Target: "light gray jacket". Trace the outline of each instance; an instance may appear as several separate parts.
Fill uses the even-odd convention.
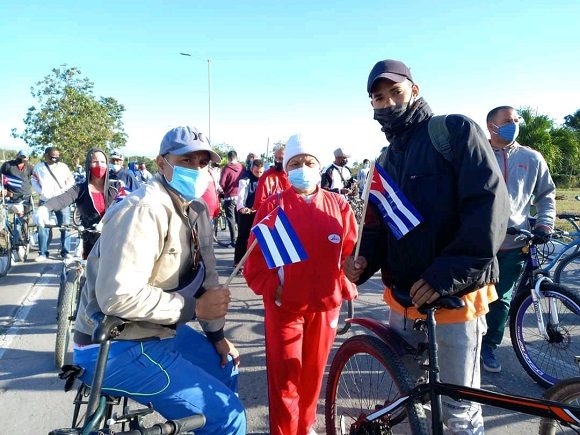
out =
[[[168,188],[166,183],[158,173],[152,180],[120,202],[108,209],[104,217],[102,234],[87,260],[86,283],[82,291],[75,330],[91,336],[94,326],[89,318],[98,311],[132,321],[125,328],[119,339],[142,339],[156,337],[169,337],[175,334],[175,323],[191,320],[195,314],[195,298],[186,299],[172,290],[184,285],[191,274],[193,262],[192,226],[197,230],[200,251],[206,271],[204,287],[209,288],[219,284],[214,253],[210,219],[205,203],[201,201],[193,201],[189,207],[175,192]],[[223,318],[209,322],[199,320],[205,332],[221,332],[225,322]]]
[[[533,203],[537,209],[536,223],[553,228],[556,213],[555,198],[555,186],[544,158],[539,152],[516,142],[502,149],[493,149],[503,176],[506,183],[510,202],[510,215],[508,227],[530,229],[528,218],[530,211],[530,207]],[[501,250],[512,249],[523,246],[523,242],[514,240],[516,236],[508,235],[501,246]]]

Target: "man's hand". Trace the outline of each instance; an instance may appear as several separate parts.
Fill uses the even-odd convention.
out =
[[[346,195],[350,193],[350,189],[346,188],[341,188],[340,191],[340,193]]]
[[[206,292],[196,301],[196,317],[205,320],[214,320],[223,317],[227,314],[228,306],[231,300],[230,296],[230,292],[228,288],[222,285],[206,289]]]
[[[239,209],[239,213],[244,214],[249,214],[251,213],[251,209],[246,207]]]
[[[225,338],[213,344],[217,352],[221,357],[221,367],[223,368],[227,365],[228,361],[228,355],[232,355],[234,366],[238,367],[240,363],[240,356],[238,351],[232,343]]]
[[[281,297],[283,289],[284,288],[280,285],[279,284],[275,291],[275,301],[279,303],[281,303]]]
[[[361,275],[366,268],[368,264],[367,259],[359,255],[355,263],[353,256],[348,256],[345,260],[343,264],[343,268],[345,275],[351,282],[356,283],[359,279]]]
[[[433,303],[441,296],[432,286],[422,279],[420,279],[414,283],[410,290],[410,295],[412,299],[413,304],[418,308],[426,303]]]

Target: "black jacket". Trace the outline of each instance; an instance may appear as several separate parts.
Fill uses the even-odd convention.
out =
[[[50,210],[60,210],[74,203],[76,204],[79,213],[82,227],[89,228],[100,222],[102,217],[95,208],[89,189],[90,173],[90,158],[94,152],[99,152],[106,156],[106,155],[100,148],[92,148],[87,152],[85,166],[85,170],[87,175],[85,181],[75,185],[61,194],[48,200],[43,205]],[[105,192],[105,211],[113,204],[119,193],[119,189],[121,185],[120,181],[110,179],[107,171],[105,175],[105,186],[108,186]],[[109,160],[106,160],[107,165]]]
[[[499,274],[496,255],[505,236],[510,210],[506,188],[491,149],[483,132],[472,120],[461,115],[448,115],[447,120],[454,160],[448,162],[432,144],[428,132],[428,119],[433,115],[427,104],[420,100],[423,113],[399,132],[389,131],[390,146],[382,153],[377,162],[383,167],[425,220],[398,241],[382,221],[374,204],[370,203],[365,220],[360,254],[367,259],[369,265],[357,284],[364,282],[380,269],[385,285],[395,288],[394,294],[408,294],[410,287],[421,277],[441,294],[462,294],[498,280]]]

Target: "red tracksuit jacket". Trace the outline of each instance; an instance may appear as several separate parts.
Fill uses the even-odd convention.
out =
[[[340,305],[343,299],[351,300],[357,296],[356,286],[346,279],[341,267],[345,257],[352,254],[357,238],[357,228],[355,218],[350,206],[342,196],[319,188],[308,204],[291,186],[279,195],[271,195],[257,212],[254,223],[258,222],[280,204],[303,246],[308,258],[301,262],[287,265],[283,267],[284,284],[281,300],[283,308],[291,312],[316,312],[327,311]],[[269,270],[260,249],[257,245],[244,266],[244,275],[251,289],[266,300],[273,300],[280,281],[276,268]],[[252,233],[248,244],[253,242],[255,237]]]

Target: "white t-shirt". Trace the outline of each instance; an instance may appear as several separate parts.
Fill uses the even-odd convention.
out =
[[[62,193],[74,185],[74,178],[70,170],[66,164],[61,162],[54,163],[50,165],[50,170],[54,176],[54,178],[50,173],[47,164],[43,161],[36,164],[33,171],[31,179],[32,186],[39,195],[41,200],[45,201]]]

